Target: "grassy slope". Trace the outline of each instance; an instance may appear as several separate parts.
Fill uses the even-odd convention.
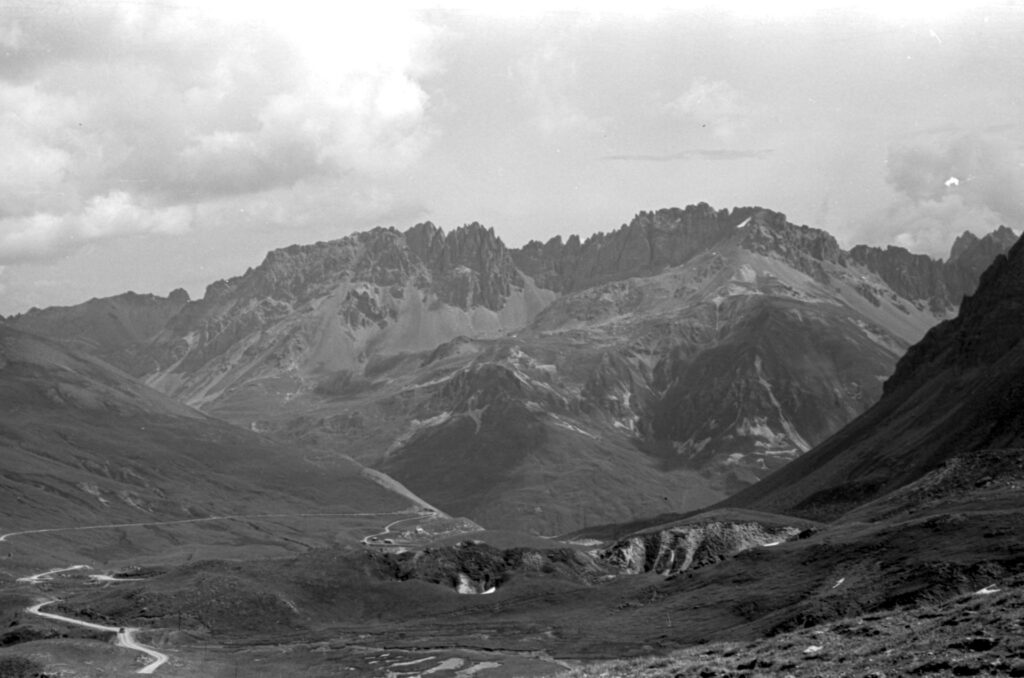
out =
[[[301,449],[292,449],[198,413],[144,387],[98,360],[67,352],[46,341],[0,326],[0,407],[5,412],[0,424],[0,532],[115,523],[154,522],[236,514],[347,512],[390,512],[408,508],[409,500],[362,476],[362,467],[344,457],[308,462]],[[97,532],[13,536],[8,542],[14,550],[46,542],[48,550],[58,548],[62,536],[71,552],[100,538]],[[149,535],[155,549],[181,541],[181,533],[160,538]],[[206,536],[235,527],[206,524]],[[235,531],[252,535],[250,526]]]

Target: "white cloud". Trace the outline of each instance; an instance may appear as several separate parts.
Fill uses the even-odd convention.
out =
[[[433,66],[428,52],[435,33],[415,14],[398,11],[333,11],[325,17],[323,8],[278,3],[177,6],[142,3],[117,3],[109,5],[80,5],[59,12],[48,6],[14,17],[0,18],[0,38],[10,57],[0,67],[0,182],[0,258],[8,262],[57,256],[89,241],[141,233],[181,233],[194,205],[224,196],[251,195],[304,184],[317,176],[370,184],[400,172],[420,157],[433,138],[428,115],[428,96],[419,81]]]
[[[1009,224],[1024,224],[1024,150],[1013,138],[974,134],[952,134],[946,133],[889,148],[887,181],[897,190],[918,203],[941,202],[957,195],[964,205],[989,210]]]
[[[965,230],[981,235],[1003,224],[1019,231],[1024,224],[1024,150],[1012,137],[968,133],[955,129],[943,129],[891,146],[888,154],[886,179],[896,195],[889,205],[864,219],[856,229],[860,239],[875,243],[890,242],[914,251],[945,258],[954,239]]]
[[[667,104],[666,108],[670,113],[708,128],[715,137],[722,141],[731,141],[746,127],[751,105],[747,100],[743,93],[724,80],[713,80],[703,77],[697,77],[687,90]]]
[[[570,52],[562,46],[548,42],[531,51],[515,64],[514,70],[527,106],[533,113],[532,121],[541,132],[548,136],[563,134],[599,134],[603,128],[601,120],[587,113],[574,95],[577,87],[576,65]]]
[[[121,236],[147,234],[180,234],[190,230],[193,219],[193,209],[182,205],[159,208],[149,208],[138,205],[128,193],[112,192],[89,200],[82,210],[74,213],[60,214],[38,212],[28,216],[12,217],[0,220],[0,261],[8,264],[49,258],[75,250],[83,244]]]

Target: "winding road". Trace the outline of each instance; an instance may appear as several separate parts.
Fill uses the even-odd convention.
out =
[[[0,534],[0,542],[5,542],[12,537],[57,532],[171,525],[223,520],[269,518],[326,517],[387,516],[406,516],[390,523],[374,537],[388,535],[394,526],[404,522],[423,519],[423,515],[419,513],[410,516],[410,510],[388,512],[311,513],[297,514],[292,513],[272,514],[244,514],[161,521],[103,524],[72,527],[58,527],[16,531]],[[41,611],[43,607],[57,603],[60,599],[48,599],[27,608],[25,612],[51,620],[116,634],[116,645],[146,654],[154,660],[138,670],[138,674],[152,674],[170,659],[167,655],[137,641],[134,634],[140,629],[132,627],[111,627],[53,613]],[[56,574],[82,569],[92,569],[87,565],[72,565],[18,578],[18,582],[36,585],[49,580]],[[89,575],[93,580],[107,582],[132,581],[132,578],[119,578],[108,575]],[[362,541],[368,543],[369,536]]]
[[[139,629],[128,627],[111,627],[80,620],[48,612],[43,612],[41,608],[59,602],[56,598],[35,604],[25,610],[29,613],[49,619],[101,631],[116,633],[116,644],[121,647],[141,652],[155,659],[139,670],[138,674],[151,674],[170,659],[167,655],[136,641],[134,635]]]
[[[203,517],[199,518],[163,521],[105,524],[70,527],[64,527],[33,529],[0,534],[0,542],[5,542],[11,537],[26,535],[56,532],[155,526],[182,524],[212,521],[244,519],[269,518],[326,517],[400,515],[408,515],[410,511],[395,511],[393,512],[346,513],[312,513],[296,514],[292,513],[272,514],[247,514]]]
[[[51,579],[52,575],[59,573],[64,572],[82,569],[91,569],[91,567],[87,565],[76,565],[62,568],[57,568],[40,573],[19,578],[15,581],[25,583],[36,584],[42,581],[47,581]]]
[[[368,546],[379,545],[379,543],[372,543],[376,540],[381,540],[385,537],[390,534],[393,527],[399,524],[416,520],[421,520],[425,517],[421,515],[417,515],[412,517],[395,520],[387,525],[382,532],[377,533],[367,536],[362,539],[363,544]]]

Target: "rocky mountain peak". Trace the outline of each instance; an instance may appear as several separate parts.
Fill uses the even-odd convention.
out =
[[[742,243],[745,248],[763,254],[772,254],[779,256],[799,270],[822,282],[827,282],[829,277],[821,263],[826,262],[846,266],[845,255],[834,237],[825,231],[805,226],[799,226],[789,223],[784,214],[760,208],[744,208],[750,211],[749,219],[744,227]]]
[[[1007,251],[1017,239],[1012,230],[1004,226],[980,238],[969,232],[965,232],[957,238],[952,247],[950,258],[945,262],[920,254],[914,254],[902,247],[888,246],[884,249],[860,244],[849,251],[854,263],[861,265],[876,273],[896,292],[905,298],[926,300],[936,312],[949,312],[957,307],[964,295],[972,293],[981,274],[996,256]]]
[[[190,296],[186,290],[182,288],[173,289],[168,296],[168,300],[173,303],[183,305],[191,301]]]
[[[1010,229],[1004,225],[980,238],[967,230],[954,241],[948,261],[959,263],[964,266],[974,269],[983,270],[993,259],[997,255],[1005,252],[1013,246],[1017,239],[1016,234]]]
[[[534,278],[539,286],[561,292],[574,292],[605,283],[654,273],[668,267],[680,265],[733,231],[737,218],[727,210],[715,210],[704,202],[682,208],[673,208],[639,212],[629,223],[610,233],[599,232],[582,241],[577,235],[570,236],[563,245],[560,236],[543,243],[532,241],[521,249],[512,251],[512,255],[520,270]]]
[[[303,302],[344,280],[362,280],[381,285],[402,284],[414,268],[404,244],[401,233],[394,229],[379,227],[336,240],[301,246],[295,245],[270,251],[259,266],[246,272],[243,276],[226,281],[218,281],[209,287],[203,301],[211,302],[235,291],[246,297]]]
[[[255,298],[294,302],[303,302],[323,294],[341,282],[367,282],[381,287],[404,286],[411,278],[420,286],[433,288],[441,301],[463,308],[479,305],[495,310],[500,309],[513,286],[522,286],[522,280],[506,248],[492,230],[475,222],[446,233],[429,221],[414,226],[403,233],[393,228],[376,228],[331,241],[302,246],[294,245],[269,252],[261,264],[238,278],[213,283],[207,289],[204,301],[212,303],[232,294]]]
[[[961,235],[956,238],[952,246],[949,258],[950,261],[960,258],[964,253],[976,245],[981,240],[971,232],[965,230]]]
[[[492,229],[475,222],[462,226],[447,233],[430,222],[425,222],[408,229],[404,235],[408,248],[429,270],[441,300],[464,309],[480,304],[492,310],[500,309],[514,286],[522,286],[523,281],[505,245]]]
[[[1024,314],[1024,238],[1020,238],[1007,253],[998,255],[981,277],[976,292],[963,298],[959,315],[932,328],[920,343],[912,347],[898,363],[894,375],[885,383],[885,393],[890,393],[909,384],[917,384],[937,370],[946,369],[964,370],[980,365],[991,365],[1001,358],[1024,338],[1024,323],[1020,322]]]

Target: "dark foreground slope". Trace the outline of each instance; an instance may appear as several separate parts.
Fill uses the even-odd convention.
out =
[[[935,327],[899,361],[894,375],[886,382],[882,401],[823,444],[760,483],[730,499],[727,504],[823,519],[834,518],[857,506],[912,482],[956,455],[992,448],[1011,448],[1024,446],[1024,303],[1024,239],[987,269],[975,295],[965,298],[959,316]]]

